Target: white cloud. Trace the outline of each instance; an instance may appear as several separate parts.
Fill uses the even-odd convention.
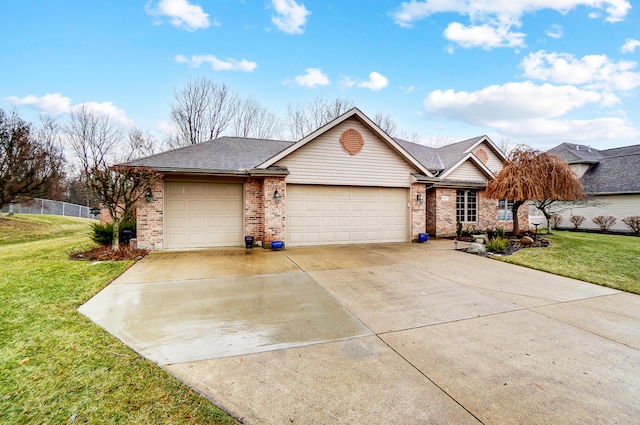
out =
[[[327,75],[323,73],[320,69],[316,68],[306,68],[306,75],[296,76],[294,79],[295,84],[305,87],[312,88],[318,86],[326,86],[330,84],[330,81]]]
[[[361,82],[357,84],[358,87],[363,88],[369,89],[373,91],[377,91],[385,88],[388,84],[388,79],[384,76],[379,73],[374,71],[369,74],[369,80],[367,81]]]
[[[488,24],[465,26],[457,22],[454,22],[449,24],[444,33],[445,38],[465,48],[480,47],[485,49],[489,49],[499,47],[523,47],[525,34],[518,32],[509,32],[510,26],[502,25],[495,27]]]
[[[257,67],[257,63],[248,61],[246,59],[238,60],[230,58],[226,60],[221,60],[212,55],[194,55],[189,58],[183,55],[176,55],[174,59],[177,63],[184,63],[189,65],[194,68],[199,68],[204,63],[209,63],[212,69],[216,71],[236,71],[251,72]]]
[[[624,44],[621,49],[622,53],[632,53],[634,52],[636,48],[640,47],[640,40],[628,38],[629,39],[626,39]]]
[[[62,96],[60,93],[51,93],[53,94],[48,94],[38,97],[34,95],[30,95],[20,98],[13,96],[4,99],[15,105],[25,105],[37,111],[49,113],[58,115],[59,114],[69,113],[71,109],[71,98]]]
[[[437,13],[455,13],[469,17],[470,25],[466,26],[456,22],[451,22],[445,31],[445,37],[452,41],[457,42],[464,47],[481,47],[485,48],[523,46],[525,34],[512,32],[511,27],[521,27],[521,19],[524,14],[546,9],[554,10],[564,14],[573,9],[583,6],[605,12],[607,21],[614,22],[623,20],[631,9],[631,3],[626,0],[486,0],[482,1],[472,0],[412,0],[402,3],[398,9],[391,13],[395,23],[403,27],[412,27],[415,22]],[[557,31],[550,31],[549,36],[559,35]]]
[[[547,36],[552,38],[557,39],[561,38],[563,35],[563,27],[557,24],[553,24],[545,33]]]
[[[112,102],[86,102],[72,106],[70,97],[65,97],[58,93],[54,93],[41,96],[30,95],[20,98],[13,96],[4,99],[15,105],[25,105],[39,112],[43,112],[58,115],[63,114],[67,114],[78,109],[83,105],[87,106],[93,111],[99,114],[107,116],[116,121],[129,126],[132,122],[126,115],[124,110],[115,106]]]
[[[190,4],[188,0],[161,0],[156,7],[152,7],[152,3],[150,0],[146,6],[147,13],[153,16],[164,16],[169,17],[171,25],[178,28],[193,31],[200,29],[205,29],[210,26],[209,15],[203,11],[202,6]]]
[[[562,117],[575,110],[588,105],[597,105],[601,107],[609,107],[620,102],[619,98],[611,94],[588,90],[584,90],[568,85],[537,84],[526,82],[490,86],[478,91],[470,92],[449,90],[445,91],[437,90],[431,93],[424,101],[424,108],[431,117],[463,122],[468,124],[494,128],[503,135],[511,137],[536,139],[553,138],[557,140],[586,140],[637,137],[640,132],[623,118],[617,117],[598,118],[590,120],[570,120]]]
[[[304,5],[299,4],[294,0],[272,0],[272,5],[276,13],[277,14],[272,16],[272,21],[280,31],[290,34],[302,34],[303,30],[302,27],[307,23],[307,17],[310,13],[305,7]]]
[[[349,88],[354,87],[357,83],[356,81],[347,76],[343,76],[340,81],[340,85],[344,88]]]
[[[561,84],[585,85],[587,89],[601,89],[613,91],[628,91],[640,86],[640,73],[631,71],[638,65],[634,62],[628,61],[614,62],[605,55],[587,55],[579,59],[575,58],[572,54],[562,53],[548,53],[544,51],[531,53],[522,61],[521,66],[524,70],[524,77]]]
[[[560,142],[583,142],[613,140],[636,138],[640,136],[640,131],[625,119],[616,117],[607,117],[588,120],[569,120],[535,119],[512,122],[506,122],[496,129],[504,136],[516,138],[551,142],[555,145]]]
[[[502,122],[543,118],[559,117],[577,108],[593,103],[603,106],[610,106],[617,98],[594,91],[584,90],[568,85],[557,86],[549,84],[537,85],[530,81],[499,85],[493,85],[478,91],[472,92],[448,90],[444,91],[437,90],[429,94],[424,103],[425,109],[432,115],[481,125],[500,126]]]
[[[90,110],[100,115],[108,116],[111,119],[124,125],[133,125],[133,121],[126,117],[126,114],[124,110],[115,106],[112,101],[99,103],[97,102],[84,102],[80,104],[72,106],[71,110],[75,111],[79,109],[84,105]]]

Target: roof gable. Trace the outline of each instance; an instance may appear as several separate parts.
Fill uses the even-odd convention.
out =
[[[433,176],[429,170],[421,163],[411,155],[397,142],[383,131],[372,121],[357,108],[352,109],[328,123],[282,151],[257,166],[257,168],[266,168],[273,165],[289,155],[315,140],[319,137],[347,120],[352,118],[358,120],[371,131],[381,140],[385,143],[403,159],[424,174],[431,177]]]

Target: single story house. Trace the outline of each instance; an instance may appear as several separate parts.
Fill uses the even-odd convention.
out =
[[[507,157],[486,135],[439,148],[433,148],[390,137],[356,107],[296,142],[225,137],[132,161],[128,165],[153,167],[163,175],[152,191],[137,207],[137,243],[139,247],[158,250],[244,245],[244,235],[250,235],[267,246],[274,240],[283,240],[288,247],[298,246],[413,241],[424,231],[436,236],[455,235],[457,221],[481,229],[500,225],[511,230],[511,202],[486,199],[484,195],[487,181],[499,173]],[[522,217],[523,228],[527,228],[526,210]]]
[[[610,230],[630,233],[630,229],[621,220],[630,216],[640,216],[640,145],[637,145],[601,150],[578,144],[563,143],[547,152],[557,155],[568,163],[576,174],[582,181],[590,202],[571,204],[560,213],[563,218],[560,228],[573,228],[569,220],[571,215],[582,215],[586,218],[580,228],[598,230],[599,226],[592,221],[595,216],[612,216],[616,218],[616,222]]]

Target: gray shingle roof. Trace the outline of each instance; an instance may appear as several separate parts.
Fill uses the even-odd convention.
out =
[[[604,150],[600,150],[583,145],[564,143],[547,152],[557,155],[569,164],[585,163],[592,164],[582,177],[585,191],[592,194],[603,193],[613,193],[640,192],[640,145],[635,145]]]
[[[604,157],[603,152],[585,145],[562,143],[547,152],[559,157],[569,164],[591,162],[597,161]]]
[[[640,193],[640,145],[635,145],[621,148],[617,148],[600,151],[604,156],[585,173],[582,179],[587,193],[610,193],[633,192]]]
[[[448,145],[443,146],[437,149],[437,151],[444,165],[444,170],[445,172],[453,166],[465,156],[468,149],[479,141],[486,136],[481,136],[459,142]]]
[[[128,165],[153,167],[162,171],[179,170],[192,170],[197,171],[210,170],[242,171],[252,169],[293,144],[294,142],[233,137],[222,137],[213,140],[172,150],[129,162]]]
[[[431,147],[411,142],[397,138],[393,138],[396,142],[426,168],[431,171],[441,171],[444,167],[436,149]]]

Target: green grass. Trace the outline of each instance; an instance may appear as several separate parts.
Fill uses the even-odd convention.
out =
[[[585,281],[633,293],[640,294],[640,237],[563,231],[554,231],[554,236],[543,236],[552,241],[552,246],[547,248],[524,249],[511,256],[498,258],[503,261]]]
[[[0,220],[0,355],[0,421],[4,424],[84,423],[101,424],[231,424],[235,421],[151,362],[144,359],[75,310],[130,266],[132,262],[104,262],[95,264],[67,259],[68,253],[93,246],[88,237],[90,220],[24,215]],[[14,232],[16,226],[29,229],[28,234]],[[7,225],[7,220],[16,221]]]

